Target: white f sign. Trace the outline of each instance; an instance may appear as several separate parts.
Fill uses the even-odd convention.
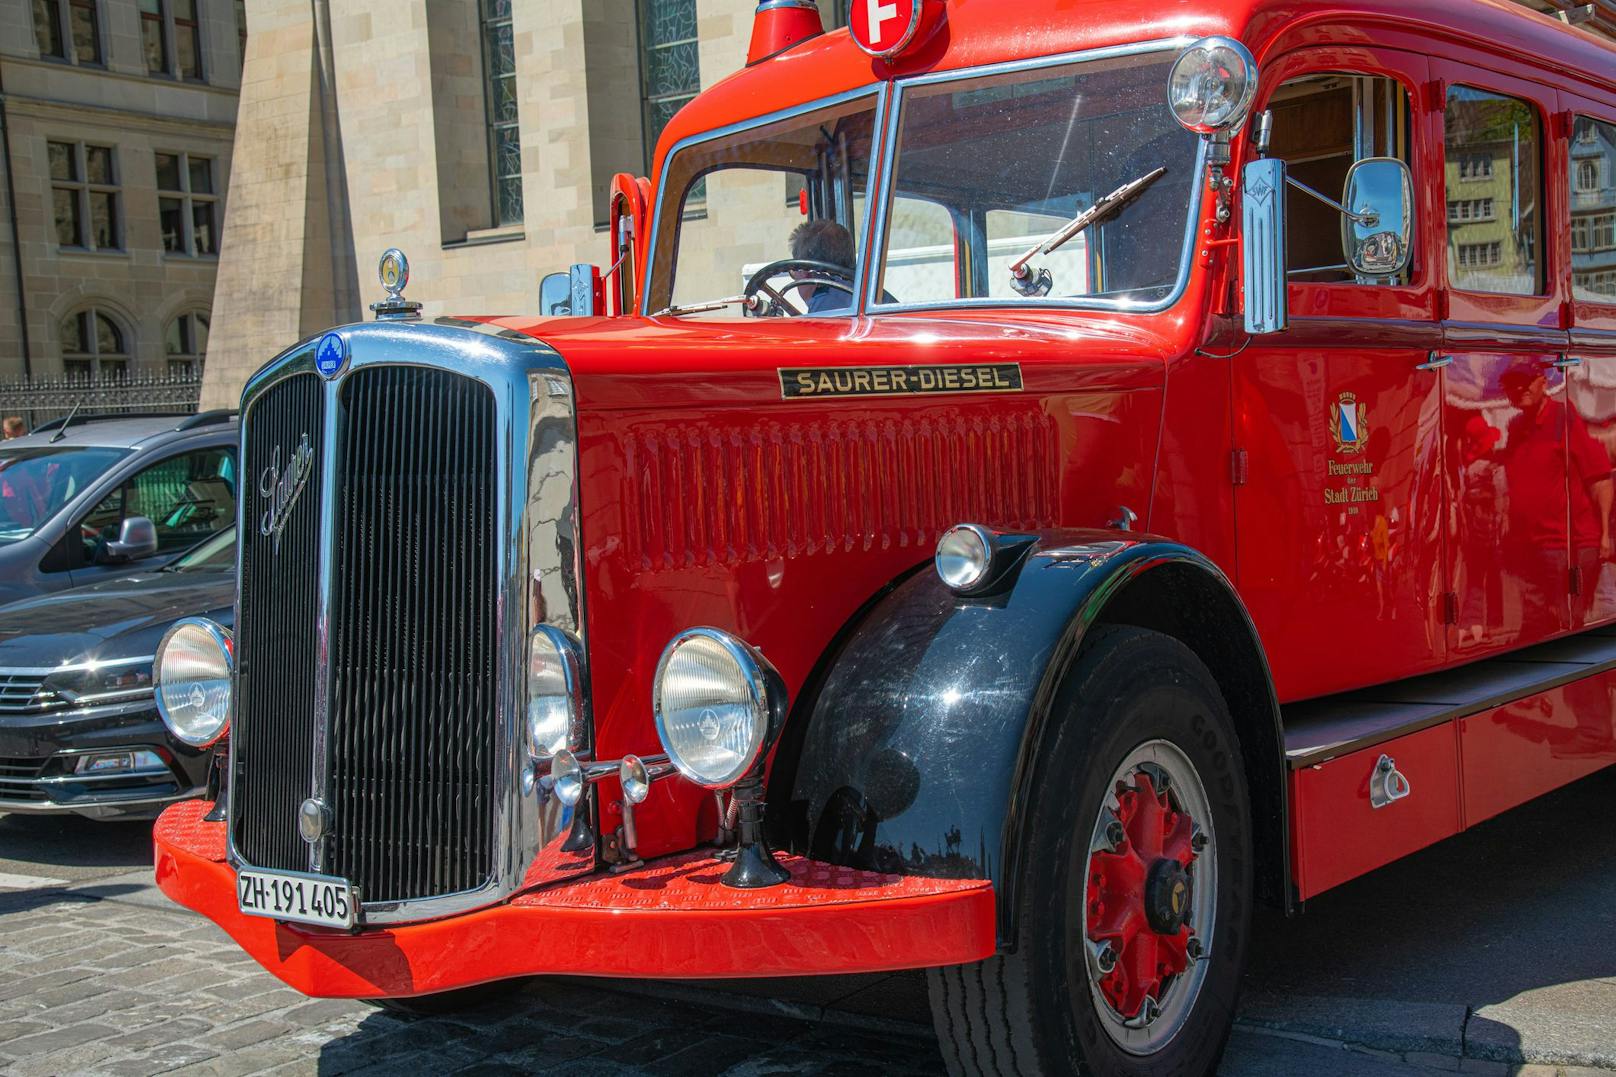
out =
[[[884,24],[900,16],[897,1],[885,2],[881,0],[866,0],[871,45],[879,46],[884,39]]]

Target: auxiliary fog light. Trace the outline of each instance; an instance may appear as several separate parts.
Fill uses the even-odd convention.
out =
[[[1228,37],[1212,36],[1193,42],[1179,56],[1170,71],[1168,93],[1170,106],[1179,123],[1194,133],[1207,135],[1238,130],[1246,118],[1255,96],[1258,79],[1257,65],[1250,51],[1240,42]]]
[[[76,774],[91,774],[166,771],[166,766],[156,753],[148,750],[117,750],[82,755],[76,761],[72,772]]]
[[[939,576],[950,589],[959,592],[970,592],[983,583],[992,565],[992,541],[985,528],[972,524],[962,524],[949,529],[940,539],[933,559]]]
[[[207,748],[227,733],[232,713],[232,644],[229,632],[214,622],[200,618],[185,618],[173,625],[160,641],[154,660],[155,699],[166,728],[180,741],[195,748]]]
[[[679,634],[664,651],[657,668],[653,688],[654,717],[659,738],[673,765],[691,782],[710,789],[725,789],[744,779],[759,762],[783,715],[784,687],[777,674],[754,648],[722,630],[694,627]]]
[[[567,747],[581,708],[581,680],[577,646],[565,633],[548,625],[535,628],[530,637],[528,650],[526,735],[528,752],[533,759],[547,758]]]

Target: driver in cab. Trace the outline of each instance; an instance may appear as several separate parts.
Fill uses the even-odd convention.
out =
[[[845,268],[849,279],[853,277],[856,254],[854,240],[848,229],[833,220],[821,219],[807,222],[796,228],[789,238],[793,260],[812,261]],[[848,313],[851,309],[853,297],[850,293],[833,287],[804,285],[802,289],[808,315]],[[797,280],[814,280],[816,275],[811,271],[793,269],[790,275]]]

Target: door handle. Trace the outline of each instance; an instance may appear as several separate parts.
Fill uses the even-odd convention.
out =
[[[1562,370],[1579,366],[1583,363],[1582,357],[1562,353],[1558,358],[1544,360],[1545,365]]]
[[[1432,371],[1440,369],[1453,363],[1453,355],[1442,355],[1432,351],[1427,361],[1416,365],[1415,369],[1421,371]]]

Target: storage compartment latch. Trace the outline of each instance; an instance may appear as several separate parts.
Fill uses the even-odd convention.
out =
[[[1383,808],[1408,796],[1411,791],[1409,780],[1397,769],[1395,762],[1389,755],[1381,754],[1370,780],[1370,799],[1372,808],[1377,809]]]

